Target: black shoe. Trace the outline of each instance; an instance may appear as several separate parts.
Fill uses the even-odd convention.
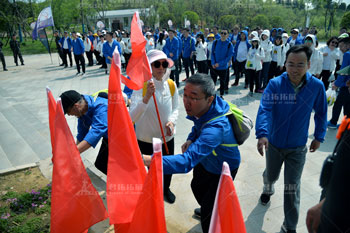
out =
[[[67,68],[69,66],[65,65],[64,68]]]
[[[105,74],[109,73],[107,71],[107,70],[105,70]]]
[[[220,95],[220,96],[224,101],[224,99],[223,95]]]
[[[281,231],[279,232],[286,233],[296,233],[296,230],[290,230],[286,229],[286,228],[283,224],[281,227]]]
[[[61,64],[60,65],[60,66],[64,66],[64,63],[63,63]]]
[[[72,67],[72,64],[69,66]]]
[[[224,93],[227,94],[228,94],[228,90],[225,90]]]
[[[78,72],[77,71],[76,76],[80,75],[80,72]]]
[[[172,193],[170,189],[168,189],[168,190],[164,192],[164,200],[169,203],[172,204],[175,202],[176,198],[176,196]]]
[[[2,70],[7,71],[9,70],[5,68]]]
[[[201,216],[201,208],[195,208],[194,211],[194,217],[200,220]]]
[[[16,63],[16,66],[18,66],[18,63]]]
[[[26,64],[23,63],[20,65],[24,66]]]
[[[271,195],[267,194],[263,194],[265,193],[261,194],[260,199],[261,204],[263,205],[267,205],[270,201],[270,199]]]

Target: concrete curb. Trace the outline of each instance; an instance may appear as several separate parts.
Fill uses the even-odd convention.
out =
[[[37,163],[31,163],[23,165],[11,167],[6,169],[0,170],[0,175],[5,175],[16,172],[30,168],[36,167],[39,166],[39,162],[35,162]]]

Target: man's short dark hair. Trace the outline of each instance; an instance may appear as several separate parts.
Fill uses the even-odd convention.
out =
[[[189,28],[185,28],[182,30],[189,32],[190,32],[190,29]]]
[[[341,43],[350,44],[350,37],[345,37],[347,38],[343,38],[338,42]]]
[[[201,73],[197,73],[193,75],[186,80],[186,84],[188,83],[199,86],[204,94],[205,94],[205,98],[207,98],[215,95],[215,86],[213,81],[209,75]]]
[[[213,30],[215,27],[218,31],[219,29],[219,27],[217,26],[213,26]]]
[[[106,35],[109,35],[113,37],[113,32],[107,32]]]
[[[286,61],[288,58],[289,54],[294,53],[294,54],[303,52],[305,53],[307,57],[307,61],[311,61],[310,60],[312,54],[312,50],[307,45],[303,44],[301,45],[297,45],[293,46],[287,51],[286,56]]]
[[[173,29],[168,29],[168,32],[172,32],[175,33],[175,30]]]

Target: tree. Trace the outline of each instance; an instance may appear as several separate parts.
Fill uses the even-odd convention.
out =
[[[340,4],[339,7],[340,10],[344,10],[345,12],[346,8],[346,2],[345,4],[344,2]]]
[[[256,15],[252,20],[252,27],[257,27],[259,26],[261,28],[268,28],[269,26],[269,18],[268,20],[267,16],[260,14]]]
[[[225,16],[221,16],[218,21],[218,26],[223,27],[228,29],[232,29],[235,24],[236,24],[236,20],[235,16],[231,15],[223,15]]]
[[[192,11],[188,11],[184,12],[182,16],[183,18],[187,18],[187,20],[189,20],[191,24],[191,27],[195,26],[193,25],[198,25],[199,19],[199,17],[197,13]]]
[[[160,26],[164,28],[168,28],[169,26],[168,27],[168,22],[170,19],[173,23],[174,25],[175,23],[175,16],[171,13],[166,13],[168,14],[164,14],[161,18],[160,16]]]
[[[282,17],[278,16],[273,16],[269,17],[269,22],[272,28],[273,27],[282,27],[280,26],[285,24],[283,24],[283,20]]]
[[[350,12],[348,12],[344,14],[342,18],[340,23],[340,27],[344,27],[348,28],[350,24]]]

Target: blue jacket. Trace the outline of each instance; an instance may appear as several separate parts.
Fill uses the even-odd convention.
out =
[[[235,62],[236,61],[238,50],[239,45],[241,42],[241,37],[239,37],[239,39],[236,43],[235,47],[234,48],[234,52],[233,56]],[[248,32],[245,30],[241,31],[246,35],[246,40],[242,42],[245,42],[247,47],[247,51],[248,53],[250,46],[251,48],[251,44],[248,41]]]
[[[221,38],[220,34],[218,32],[215,36],[214,34],[215,40],[220,40]]]
[[[92,44],[94,40],[95,39],[93,35],[89,35],[88,37],[90,40]]]
[[[350,80],[350,76],[348,76],[338,75],[338,76],[334,84],[338,87],[345,87],[348,80]],[[350,65],[350,51],[348,51],[344,53],[343,57],[343,61],[340,69],[342,69]]]
[[[325,89],[322,82],[307,72],[306,75],[306,83],[296,95],[286,71],[281,76],[271,79],[262,96],[256,120],[256,138],[267,137],[271,144],[278,148],[293,148],[306,145],[308,137],[308,133],[310,118],[313,109],[315,112],[315,129],[314,136],[316,140],[323,142],[326,133],[327,125],[327,103]]]
[[[71,50],[72,44],[72,39],[69,37],[67,37],[67,39],[68,49]],[[60,42],[62,46],[62,50],[63,48],[65,37],[62,37],[59,42]]]
[[[88,104],[88,112],[78,119],[78,125],[77,130],[78,128],[77,140],[80,142],[84,140],[88,142],[91,146],[95,148],[97,144],[101,137],[108,138],[107,127],[108,129],[107,122],[107,113],[108,99],[103,98],[98,96],[94,102],[94,97],[87,95],[82,95]]]
[[[192,130],[187,139],[192,141],[192,143],[184,154],[180,154],[173,156],[163,156],[163,170],[165,174],[182,173],[186,173],[188,172],[199,163],[201,163],[207,171],[216,174],[221,174],[222,165],[225,160],[229,165],[231,170],[238,168],[240,163],[240,153],[229,121],[227,117],[222,115],[226,113],[229,109],[228,103],[216,96],[209,110],[202,116],[198,119],[194,117],[186,117],[194,122],[194,127],[193,125]],[[210,120],[212,119],[219,116],[223,116],[211,121]]]
[[[295,45],[302,44],[304,43],[302,38],[300,34],[299,34],[296,39],[295,44]],[[292,36],[290,36],[287,41],[288,44],[292,39]]]
[[[192,52],[195,51],[195,44],[196,42],[194,38],[190,36],[186,37],[188,38],[183,37],[182,42],[182,46],[183,58],[189,58]]]
[[[233,47],[232,43],[227,40],[224,41],[224,42],[220,40],[215,40],[212,45],[211,64],[213,65],[217,63],[219,64],[219,67],[215,68],[218,70],[224,70],[228,69],[228,63],[231,59],[233,55]]]
[[[118,47],[118,51],[121,56],[122,52],[121,47],[119,43],[119,42],[115,41],[117,40],[112,40],[112,46],[110,46],[108,41],[107,41],[104,43],[102,48],[102,52],[106,59],[106,63],[109,64],[111,64],[111,62],[108,58],[108,56],[111,57],[113,57],[113,53],[116,47]]]
[[[182,40],[180,36],[177,36],[178,41],[179,43],[178,56],[180,57],[182,53],[182,49],[183,45],[182,44]]]
[[[77,39],[76,40],[72,40],[73,53],[76,55],[80,55],[85,53],[85,48],[83,42],[83,40],[82,39],[77,37]]]
[[[164,47],[163,48],[163,52],[168,56],[166,57],[173,59],[171,60],[176,61],[178,59],[179,55],[179,39],[174,36],[172,40],[169,38],[166,39],[166,43]],[[170,57],[170,53],[174,54],[173,55],[173,57]]]

